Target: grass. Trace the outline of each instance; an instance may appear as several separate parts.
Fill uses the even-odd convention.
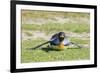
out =
[[[34,33],[34,31],[38,31],[48,34],[50,34],[61,31],[68,32],[76,33],[80,34],[84,33],[88,34],[90,31],[90,26],[89,21],[90,17],[89,13],[84,13],[80,12],[82,13],[74,12],[64,12],[48,11],[38,11],[26,10],[22,10],[21,15],[22,13],[22,22],[23,24],[21,25],[22,31],[23,32],[27,35],[29,36],[27,37],[31,36],[35,36],[31,33]],[[90,50],[89,48],[85,48],[81,49],[77,48],[76,46],[67,48],[65,47],[66,48],[62,51],[58,51],[54,49],[50,48],[47,48],[47,46],[48,44],[36,49],[31,49],[38,45],[47,41],[42,38],[38,38],[34,39],[35,38],[31,39],[33,38],[30,39],[22,40],[21,51],[21,62],[23,63],[36,62],[40,62],[57,61],[62,61],[79,60],[85,60],[90,59]],[[90,38],[85,39],[81,39],[77,37],[74,38],[72,37],[69,39],[74,42],[80,44],[84,44],[82,45],[86,44],[88,45],[90,40],[88,39]],[[64,22],[60,21],[60,22],[56,22],[57,20],[59,21],[59,17],[60,19],[60,20],[69,19],[69,21],[67,21],[65,20]],[[44,19],[42,21],[46,23],[42,23],[41,20],[40,21],[40,23],[39,20],[40,19]],[[39,23],[40,24],[36,24],[35,22],[39,22]],[[34,23],[31,24],[30,22],[32,22],[30,21],[34,22]],[[33,32],[27,32],[31,30]],[[52,21],[47,21],[50,20]],[[27,23],[28,21],[29,23]]]
[[[28,36],[32,36],[32,33],[30,32],[23,32]]]
[[[41,50],[37,49],[39,50],[26,50],[22,51],[25,52],[23,54],[24,56],[22,58],[22,63],[36,62],[42,62],[55,61],[63,61],[76,60],[84,60],[89,59],[89,52],[88,54],[89,50],[90,49],[81,49],[73,48],[71,49],[67,49],[63,51],[54,51],[46,52],[40,49]]]
[[[72,37],[71,39],[70,37],[70,41],[76,42],[80,44],[87,44],[91,41],[88,39],[74,38]]]
[[[90,29],[89,26],[90,28],[89,22],[89,18],[90,20],[89,15],[90,17],[89,13],[71,12],[65,12],[49,11],[40,11],[36,10],[38,11],[32,10],[22,10],[22,23],[23,21],[22,28],[24,30],[29,30],[38,31],[42,31],[48,34],[52,33],[52,32],[67,31],[78,33],[82,33],[84,32],[89,33]],[[65,20],[64,24],[63,21],[57,22],[57,20],[63,20],[65,19],[69,19],[68,21],[66,20]],[[29,23],[24,23],[31,20],[33,22],[34,22],[33,24],[31,23],[27,24]],[[36,22],[38,22],[42,25],[37,25]],[[43,22],[45,22],[46,20],[46,23],[42,23]],[[47,20],[52,20],[50,21]],[[42,18],[42,22],[41,21]]]
[[[37,31],[41,31],[45,32],[49,34],[53,32],[66,31],[68,31],[76,33],[83,33],[84,32],[89,33],[90,29],[88,24],[82,24],[84,23],[80,24],[74,24],[68,23],[70,24],[66,23],[62,24],[54,23],[49,23],[47,24],[38,25],[34,24],[23,24],[22,27],[23,30],[30,30]]]
[[[90,50],[89,48],[86,48],[80,49],[76,47],[75,49],[75,47],[69,48],[65,48],[65,50],[61,51],[52,50],[51,48],[46,48],[47,46],[46,44],[45,46],[35,49],[36,50],[32,49],[32,48],[46,41],[47,40],[41,39],[43,38],[39,38],[35,40],[26,40],[22,41],[22,53],[21,57],[22,55],[21,62],[23,63],[36,62],[40,62],[55,61],[63,61],[67,60],[65,61],[74,60],[85,60],[90,58],[90,52],[89,54]],[[80,39],[81,43],[83,40]],[[76,42],[75,40],[74,42]]]
[[[34,19],[39,18],[48,19],[52,19],[54,17],[66,17],[64,18],[68,17],[73,18],[78,18],[82,17],[85,18],[89,18],[89,13],[84,13],[80,12],[82,13],[78,12],[63,12],[49,11],[44,11],[36,10],[38,11],[32,10],[22,10],[22,18],[29,18]]]

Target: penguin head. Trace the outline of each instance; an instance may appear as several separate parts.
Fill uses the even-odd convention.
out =
[[[59,32],[58,35],[59,41],[62,42],[63,41],[65,37],[65,33],[63,32]]]

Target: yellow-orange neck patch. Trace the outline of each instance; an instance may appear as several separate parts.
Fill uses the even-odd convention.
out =
[[[60,45],[59,43],[59,48],[64,49],[64,44],[62,42]]]

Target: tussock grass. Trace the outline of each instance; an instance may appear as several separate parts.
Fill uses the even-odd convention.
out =
[[[23,30],[29,30],[38,31],[42,31],[47,33],[51,32],[55,32],[59,31],[57,32],[62,31],[68,31],[78,33],[83,33],[84,32],[89,33],[90,29],[88,24],[82,24],[84,23],[80,24],[74,24],[68,23],[70,24],[66,23],[62,24],[54,23],[49,23],[47,24],[38,25],[34,24],[23,24],[22,27]]]
[[[32,36],[32,33],[30,32],[23,32],[28,36]]]
[[[54,11],[44,11],[36,10],[38,11],[32,10],[22,10],[22,17],[23,19],[26,18],[36,19],[37,18],[49,19],[53,19],[55,17],[62,17],[67,18],[65,17],[74,18],[78,18],[82,17],[85,18],[89,18],[89,13],[84,13],[80,12],[82,13],[78,12],[62,12],[58,11],[60,12]]]

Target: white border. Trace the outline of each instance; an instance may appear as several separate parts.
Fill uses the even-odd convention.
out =
[[[64,66],[79,65],[94,64],[94,35],[93,37],[94,33],[93,34],[94,31],[94,9],[90,9],[78,8],[62,7],[57,7],[43,6],[37,6],[31,5],[33,6],[29,5],[16,5],[16,67],[17,69],[26,68],[32,68],[47,67],[60,66]],[[90,37],[91,35],[90,40],[91,40],[90,43],[90,49],[91,47],[90,52],[90,60],[75,61],[66,61],[52,62],[47,62],[33,63],[21,63],[21,42],[20,37],[21,39],[21,32],[20,34],[21,30],[21,9],[36,10],[40,10],[55,11],[59,11],[74,12],[83,12],[90,13]]]

